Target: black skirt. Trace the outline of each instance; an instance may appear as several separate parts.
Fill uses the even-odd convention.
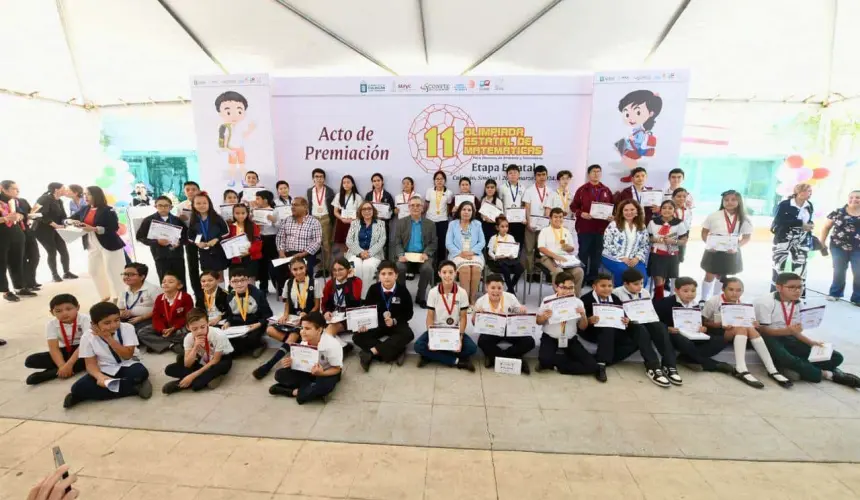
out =
[[[679,264],[680,260],[678,255],[662,255],[654,253],[651,253],[649,257],[648,268],[648,275],[652,277],[658,277],[668,279],[677,278],[679,275]]]
[[[742,258],[740,252],[732,254],[727,252],[715,251],[706,251],[702,257],[701,268],[708,273],[714,274],[720,276],[726,276],[738,274],[743,270]]]

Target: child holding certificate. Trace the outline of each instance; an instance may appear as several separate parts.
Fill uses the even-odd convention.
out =
[[[764,334],[764,341],[772,354],[776,365],[783,369],[788,369],[796,372],[802,380],[815,383],[828,380],[841,385],[856,388],[860,387],[860,378],[853,374],[843,372],[837,368],[844,360],[842,353],[834,350],[830,358],[823,361],[810,362],[809,358],[812,348],[824,344],[806,336],[801,323],[801,297],[803,289],[802,277],[798,274],[785,272],[778,275],[776,281],[776,292],[767,295],[755,301],[755,309],[756,317],[760,325],[758,329]]]
[[[753,226],[745,212],[741,195],[736,191],[730,190],[723,193],[719,210],[706,218],[702,225],[701,239],[706,242],[706,248],[701,263],[701,267],[706,273],[701,288],[701,300],[706,301],[710,297],[715,285],[715,278],[737,274],[742,271],[743,267],[740,248],[750,241],[753,230]],[[733,237],[739,238],[738,249],[724,251],[707,248],[708,236],[712,234],[724,237]],[[722,287],[725,288],[725,280]]]
[[[350,264],[345,258],[341,257],[334,262],[331,270],[332,278],[325,283],[321,302],[321,310],[327,323],[326,333],[337,339],[338,334],[346,332],[346,309],[362,305],[362,279],[350,275]],[[348,354],[353,349],[352,345],[338,339],[344,350],[344,354]]]
[[[192,244],[196,246],[199,254],[199,265],[202,270],[222,271],[228,267],[229,263],[220,244],[221,239],[229,235],[230,231],[225,221],[215,210],[208,195],[201,192],[193,196],[192,203],[193,209],[190,218],[188,233],[188,238]],[[194,266],[189,265],[191,274],[196,275],[198,271]]]
[[[629,268],[622,273],[622,279],[623,285],[614,289],[612,293],[624,303],[638,301],[652,310],[654,316],[652,321],[638,321],[634,318],[628,325],[627,330],[635,338],[645,337],[654,345],[662,358],[661,368],[660,372],[667,378],[669,383],[681,386],[683,382],[681,377],[677,370],[675,352],[665,325],[659,321],[650,299],[650,295],[647,289],[643,289],[644,277],[636,268]],[[660,386],[660,378],[655,376],[652,380]]]
[[[223,328],[238,327],[242,326],[247,327],[247,332],[243,335],[231,337],[230,341],[234,348],[235,356],[250,353],[255,358],[260,357],[267,347],[262,338],[268,324],[268,319],[272,317],[273,313],[264,293],[257,288],[251,285],[254,275],[243,268],[236,268],[231,270],[230,284],[233,289],[229,295],[228,310]]]
[[[445,260],[440,265],[438,274],[441,279],[439,286],[430,290],[428,294],[426,324],[428,330],[416,340],[414,346],[415,352],[421,356],[417,367],[422,367],[432,361],[449,366],[474,372],[475,368],[470,358],[477,350],[477,346],[465,332],[469,302],[466,292],[455,283],[456,265],[451,261]],[[440,326],[459,329],[460,349],[456,351],[439,351],[430,349],[430,338],[429,329],[436,326]]]
[[[229,233],[230,237],[240,236],[244,235],[248,240],[250,246],[246,252],[240,256],[232,258],[231,263],[232,266],[240,266],[253,276],[252,280],[256,281],[256,277],[258,273],[258,264],[262,257],[263,242],[261,236],[260,227],[251,220],[248,206],[241,204],[233,205],[233,222],[229,226]]]
[[[493,368],[496,357],[512,358],[521,359],[536,346],[532,336],[518,337],[508,337],[491,334],[475,329],[479,335],[477,345],[483,351],[485,358],[485,368]],[[504,287],[502,275],[497,274],[490,274],[486,281],[487,293],[476,301],[472,322],[474,326],[478,313],[491,313],[505,316],[510,313],[526,313],[526,308],[521,305],[514,294],[503,292]],[[522,359],[522,373],[529,374],[530,370],[527,361]],[[507,342],[511,345],[506,348],[498,347],[501,342]]]
[[[162,293],[156,297],[152,313],[151,324],[142,328],[137,332],[140,343],[146,347],[148,352],[161,353],[169,349],[179,354],[183,352],[181,344],[186,332],[185,316],[193,307],[193,301],[190,295],[182,291],[182,285],[178,277],[171,272],[166,272],[162,284]]]
[[[229,308],[229,297],[226,291],[218,285],[221,279],[220,274],[214,271],[203,271],[200,276],[200,281],[203,294],[202,298],[196,302],[196,307],[207,312],[210,326],[216,326],[223,322],[228,314]]]
[[[514,294],[516,290],[516,286],[524,271],[524,267],[518,258],[518,251],[516,255],[499,252],[501,242],[502,244],[502,249],[509,248],[513,248],[517,243],[512,235],[508,234],[509,228],[509,223],[504,215],[501,215],[497,218],[495,226],[498,232],[490,238],[487,249],[489,258],[499,267],[501,276],[503,277],[507,286],[508,293]]]
[[[724,304],[741,304],[740,300],[743,293],[743,284],[739,278],[726,278],[723,282],[723,293],[710,298],[705,303],[702,311],[703,323],[708,329],[708,335],[723,335],[726,342],[732,342],[734,347],[735,363],[734,376],[748,385],[755,388],[764,388],[764,384],[749,373],[745,359],[747,343],[749,341],[761,359],[770,377],[783,387],[788,388],[792,386],[792,382],[778,371],[774,364],[765,342],[757,331],[758,321],[752,327],[732,326],[723,326],[720,308]]]
[[[485,240],[489,241],[493,234],[495,234],[498,217],[492,218],[480,213],[482,208],[485,203],[497,208],[501,216],[504,211],[504,205],[502,199],[499,194],[497,182],[493,179],[489,179],[485,181],[484,190],[484,195],[476,205],[478,209],[482,224]]]
[[[71,294],[60,294],[53,297],[49,304],[49,310],[53,318],[46,324],[47,352],[35,353],[28,356],[24,363],[27,368],[40,370],[29,375],[26,379],[26,385],[35,385],[58,378],[65,379],[69,378],[85,369],[84,359],[79,357],[79,345],[84,332],[90,332],[90,319],[88,315],[80,313],[79,301]]]
[[[127,287],[124,293],[119,296],[118,303],[123,321],[133,325],[136,332],[151,324],[151,319],[156,299],[161,292],[159,288],[146,280],[149,269],[147,265],[141,263],[133,262],[126,265],[123,271],[123,281]],[[185,280],[181,280],[183,289]]]
[[[453,199],[453,194],[446,188],[447,176],[444,171],[440,170],[433,174],[433,187],[429,188],[425,194],[425,210],[426,218],[435,224],[436,229],[437,241],[441,242],[445,241],[448,229],[449,214],[448,207],[450,200]],[[444,259],[443,252],[439,251],[436,256],[437,266]]]
[[[213,389],[217,388],[232,366],[232,356],[233,348],[228,339],[220,329],[209,326],[207,313],[200,309],[193,309],[186,315],[186,322],[189,331],[183,341],[184,355],[175,362],[165,367],[165,375],[177,379],[167,383],[162,387],[162,392],[167,395],[189,388],[195,392],[199,391],[205,388]]]
[[[405,359],[407,346],[415,336],[408,324],[413,315],[413,306],[411,294],[405,286],[397,284],[398,275],[396,265],[390,261],[382,261],[378,268],[379,282],[370,287],[365,298],[365,306],[376,306],[378,327],[368,330],[363,327],[353,334],[353,343],[363,350],[359,353],[360,364],[365,373],[369,369],[374,358],[389,363],[395,361],[400,367]]]
[[[577,254],[577,239],[568,229],[563,226],[564,218],[564,211],[560,208],[553,208],[550,212],[550,226],[542,229],[538,236],[537,244],[539,253],[541,254],[540,263],[549,270],[553,281],[558,274],[564,271],[574,276],[577,297],[579,295],[584,276],[584,272],[581,265],[574,267],[565,264],[566,260],[572,258],[578,261]]]
[[[543,333],[541,338],[538,359],[537,371],[556,369],[559,373],[573,375],[597,374],[599,368],[596,360],[582,345],[576,337],[577,330],[585,330],[588,326],[588,320],[582,301],[574,296],[575,282],[574,276],[567,272],[563,272],[556,275],[553,286],[556,293],[544,299],[536,319],[537,323],[543,326]],[[546,304],[556,298],[572,297],[579,316],[578,320],[557,322],[552,321],[552,309]]]
[[[668,281],[678,277],[680,261],[680,248],[686,245],[687,238],[683,235],[688,232],[683,221],[675,216],[676,207],[673,201],[668,200],[661,202],[659,215],[650,221],[647,227],[651,243],[651,250],[648,262],[648,274],[654,281],[654,298],[659,301],[664,295],[664,284]]]
[[[319,312],[312,312],[302,318],[300,331],[302,340],[300,345],[305,349],[316,351],[317,362],[312,365],[309,372],[300,370],[298,366],[293,367],[293,358],[289,356],[281,360],[281,368],[275,374],[276,383],[269,388],[269,394],[296,398],[297,403],[301,405],[307,402],[324,398],[333,391],[340,380],[343,366],[343,350],[337,339],[323,332],[326,325],[326,321]],[[298,351],[302,348],[298,348],[292,351],[298,356]]]
[[[461,203],[467,200],[477,206],[475,196],[471,191],[471,179],[468,177],[462,177],[458,182],[459,191],[452,196],[449,203],[449,211],[456,220],[455,212]],[[457,203],[458,197],[460,197],[460,203]]]
[[[674,190],[671,198],[676,207],[675,216],[682,222],[683,226],[681,237],[689,238],[689,233],[692,227],[693,209],[688,207],[689,193],[685,188],[678,188]],[[679,261],[683,263],[686,249],[686,245],[679,246]]]
[[[651,343],[651,338],[646,335],[634,335],[626,331],[631,321],[623,314],[622,301],[613,293],[613,280],[610,275],[600,272],[593,284],[592,292],[584,295],[582,299],[588,320],[588,326],[581,334],[584,339],[598,344],[596,358],[598,365],[595,376],[599,382],[607,382],[606,366],[624,360],[638,350],[644,359],[647,375],[651,381],[662,387],[667,387],[672,383],[662,372],[658,356]],[[608,307],[607,312],[614,311],[615,317],[602,319],[598,314],[599,308]]]
[[[174,271],[179,275],[184,287],[186,271],[183,246],[187,239],[187,229],[179,218],[171,213],[172,205],[171,199],[165,196],[161,196],[155,199],[156,213],[145,218],[140,224],[135,236],[138,241],[148,246],[155,264],[159,282],[163,279],[164,273],[169,270]],[[176,226],[180,228],[180,237],[178,241],[170,241],[166,239],[148,239],[150,228],[153,222],[159,222]]]

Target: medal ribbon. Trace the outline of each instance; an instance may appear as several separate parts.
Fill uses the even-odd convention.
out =
[[[489,303],[490,311],[494,313],[504,314],[504,293],[500,296],[499,306],[497,309],[493,308],[492,303],[492,301],[488,301]]]
[[[517,184],[516,190],[515,192],[513,188],[510,183],[511,182],[506,182],[510,192],[511,193],[513,198],[512,203],[512,207],[515,207],[517,203],[517,198],[519,191],[519,185]]]
[[[562,208],[565,209],[569,209],[568,198],[569,194],[568,190],[558,189],[558,194],[562,201]]]
[[[438,290],[443,302],[446,311],[449,316],[453,316],[454,308],[457,302],[456,298],[457,294],[457,286],[454,282],[452,290],[452,301],[449,307],[446,297],[446,295],[443,290],[443,286],[444,285],[440,284]]]
[[[73,352],[73,348],[72,344],[77,330],[77,315],[72,325],[71,336],[67,336],[63,322],[59,322],[60,331],[64,341],[65,349],[69,355]]]
[[[169,304],[166,295],[164,299],[165,301],[165,315],[167,319],[168,324],[172,325],[172,321],[174,313],[182,297],[182,293],[180,290],[175,297],[172,304]]]
[[[302,293],[300,282],[294,280],[294,288],[296,292],[296,296],[298,305],[298,308],[302,311],[304,311],[307,302],[308,288],[309,287],[305,287],[304,293]]]
[[[391,303],[394,297],[394,293],[396,290],[396,283],[394,287],[395,288],[392,288],[391,292],[386,292],[382,286],[381,282],[380,284],[380,288],[382,292],[384,303],[385,301],[385,306],[386,310],[390,311],[390,309]],[[390,293],[392,295],[388,298],[386,298],[386,293]]]
[[[733,221],[729,218],[728,213],[724,211],[724,216],[728,233],[729,235],[734,234],[735,229],[738,221],[738,214],[735,214]]]
[[[377,194],[374,190],[373,195],[374,202],[379,203],[382,201],[383,194],[382,192],[378,193],[378,197]]]
[[[780,302],[781,307],[783,316],[785,321],[786,327],[790,326],[793,316],[795,309],[795,304],[793,301],[790,308],[787,312],[784,302]]]
[[[318,205],[322,208],[325,195],[325,188],[323,188],[321,192],[318,192],[317,188],[314,188],[314,195]]]
[[[217,289],[216,292],[211,294],[212,295],[208,294],[204,291],[204,300],[206,307],[207,312],[211,311],[212,310],[214,306],[217,293]]]
[[[244,298],[244,304],[242,299],[240,298],[238,293],[235,293],[235,297],[237,301],[237,307],[241,316],[243,321],[246,321],[248,309],[249,299],[249,292],[250,291],[246,290]]]
[[[435,200],[436,210],[437,214],[441,214],[441,202],[444,195],[444,190],[443,192],[437,191],[435,191]]]
[[[540,201],[542,205],[546,196],[547,190],[546,186],[543,189],[543,193],[541,193],[541,190],[536,186],[535,185],[535,189],[538,195]]]

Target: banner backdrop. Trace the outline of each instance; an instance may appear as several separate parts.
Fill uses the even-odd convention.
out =
[[[448,174],[448,188],[456,192],[458,178],[471,177],[473,193],[482,194],[485,179],[502,179],[509,164],[521,165],[523,180],[532,180],[534,166],[545,165],[553,176],[561,168],[574,171],[574,184],[584,180],[591,92],[591,75],[574,77],[409,78],[405,79],[313,78],[274,79],[272,88],[276,151],[280,177],[291,183],[293,195],[302,195],[310,184],[314,167],[326,170],[329,185],[337,191],[342,175],[353,174],[361,193],[371,190],[370,178],[375,171],[384,175],[387,190],[397,195],[403,177],[412,176],[420,193],[432,184],[432,173],[440,169]]]
[[[257,172],[260,178],[259,185],[274,189],[277,172],[274,155],[270,89],[268,74],[255,75],[234,75],[196,76],[191,79],[191,93],[196,135],[201,187],[209,190],[214,203],[220,203],[223,190],[229,187],[234,189],[241,188],[245,174],[249,169]]]
[[[648,185],[661,189],[668,185],[668,171],[677,167],[689,84],[689,70],[645,70],[641,71],[605,72],[594,74],[594,80],[588,154],[588,164],[599,164],[603,166],[603,182],[614,190],[626,185],[630,170],[638,166],[646,168],[649,174]]]

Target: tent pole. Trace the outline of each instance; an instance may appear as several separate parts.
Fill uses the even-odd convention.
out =
[[[417,0],[418,9],[419,15],[420,27],[420,31],[425,62],[426,65],[429,65],[429,60],[427,44],[425,24],[424,7],[424,0]]]
[[[63,0],[56,0],[55,2],[60,23],[63,36],[68,52],[73,71],[76,81],[78,89],[78,93],[77,97],[81,98],[86,103],[86,96],[84,93],[84,89],[80,75],[79,69],[72,42],[69,37]]]
[[[674,27],[681,16],[690,4],[692,0],[684,0],[675,11],[673,15],[664,27],[658,38],[645,58],[643,62],[648,62],[658,49]]]
[[[200,39],[181,18],[167,3],[166,0],[157,0],[158,2],[171,17],[205,54],[225,75],[230,73],[226,68],[203,43]]]

